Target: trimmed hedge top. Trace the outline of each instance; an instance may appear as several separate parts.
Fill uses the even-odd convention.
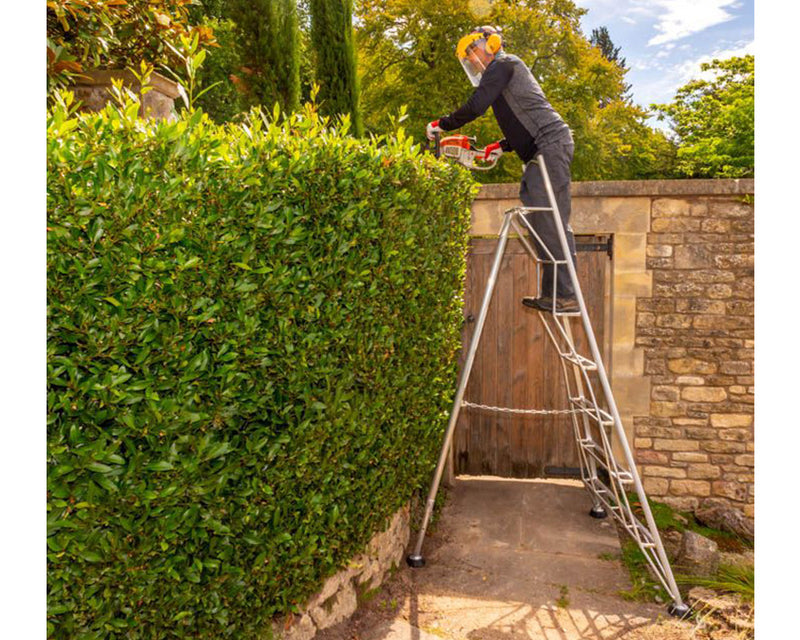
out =
[[[358,141],[319,117],[311,106],[291,117],[252,115],[246,126],[217,126],[199,111],[173,123],[137,121],[135,103],[76,118],[66,101],[50,112],[48,122],[48,482],[49,635],[55,638],[257,637],[276,614],[292,611],[363,546],[418,489],[428,487],[455,389],[470,203],[477,188],[467,171],[422,154],[403,136]]]

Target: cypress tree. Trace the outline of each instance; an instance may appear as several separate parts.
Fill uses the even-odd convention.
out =
[[[359,137],[364,133],[359,107],[359,97],[352,17],[353,0],[310,0],[311,28],[311,41],[315,56],[315,69],[316,81],[319,86],[318,99],[321,111],[326,114],[350,114],[354,134]]]
[[[300,62],[298,28],[298,18],[296,0],[230,0],[227,9],[230,18],[236,22],[239,39],[240,56],[246,71],[245,77],[251,103],[270,107],[277,101],[284,111],[294,111],[299,107],[300,85]]]

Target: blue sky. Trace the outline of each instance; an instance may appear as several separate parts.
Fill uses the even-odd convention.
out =
[[[583,32],[589,37],[593,28],[605,25],[615,46],[621,47],[620,53],[630,70],[626,76],[635,103],[647,109],[651,103],[671,102],[678,88],[691,79],[701,77],[700,64],[714,59],[754,53],[754,0],[576,0],[577,5],[588,10],[582,21]],[[654,118],[649,124],[658,125]]]

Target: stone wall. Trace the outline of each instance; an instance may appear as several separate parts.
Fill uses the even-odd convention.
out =
[[[645,349],[645,371],[652,383],[650,414],[634,419],[636,458],[642,469],[645,488],[650,495],[664,497],[676,507],[694,511],[711,498],[721,498],[752,519],[753,515],[754,449],[753,424],[754,402],[754,223],[752,199],[738,195],[726,197],[688,194],[683,197],[653,198],[651,210],[651,229],[647,239],[647,266],[653,275],[653,294],[637,301],[637,346]]]
[[[80,111],[101,111],[112,98],[111,88],[114,80],[122,80],[124,86],[132,91],[140,97],[141,104],[139,116],[151,119],[170,120],[175,118],[174,100],[179,96],[178,84],[156,73],[151,74],[147,90],[143,95],[140,83],[130,70],[93,70],[81,74],[76,83],[70,87],[76,101],[80,103]]]
[[[351,617],[356,610],[360,597],[378,588],[393,569],[401,564],[410,534],[410,508],[406,506],[395,513],[387,529],[373,536],[364,552],[352,559],[346,567],[328,579],[317,594],[308,601],[299,615],[278,620],[273,624],[272,637],[285,640],[311,640],[319,630],[326,629]]]
[[[753,520],[753,419],[754,303],[753,280],[753,180],[669,180],[665,181],[620,181],[573,183],[573,230],[579,234],[611,234],[615,246],[607,297],[606,343],[601,346],[619,411],[648,495],[685,509],[707,508],[721,504]],[[484,185],[473,206],[473,236],[497,235],[504,210],[519,205],[517,184]]]

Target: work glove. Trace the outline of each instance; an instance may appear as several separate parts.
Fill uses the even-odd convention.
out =
[[[485,149],[484,160],[488,161],[491,155],[495,155],[499,158],[503,153],[500,142],[493,142],[486,146]]]
[[[442,133],[444,130],[439,127],[439,121],[438,119],[427,124],[426,135],[429,140],[433,140],[435,136],[434,133]]]

